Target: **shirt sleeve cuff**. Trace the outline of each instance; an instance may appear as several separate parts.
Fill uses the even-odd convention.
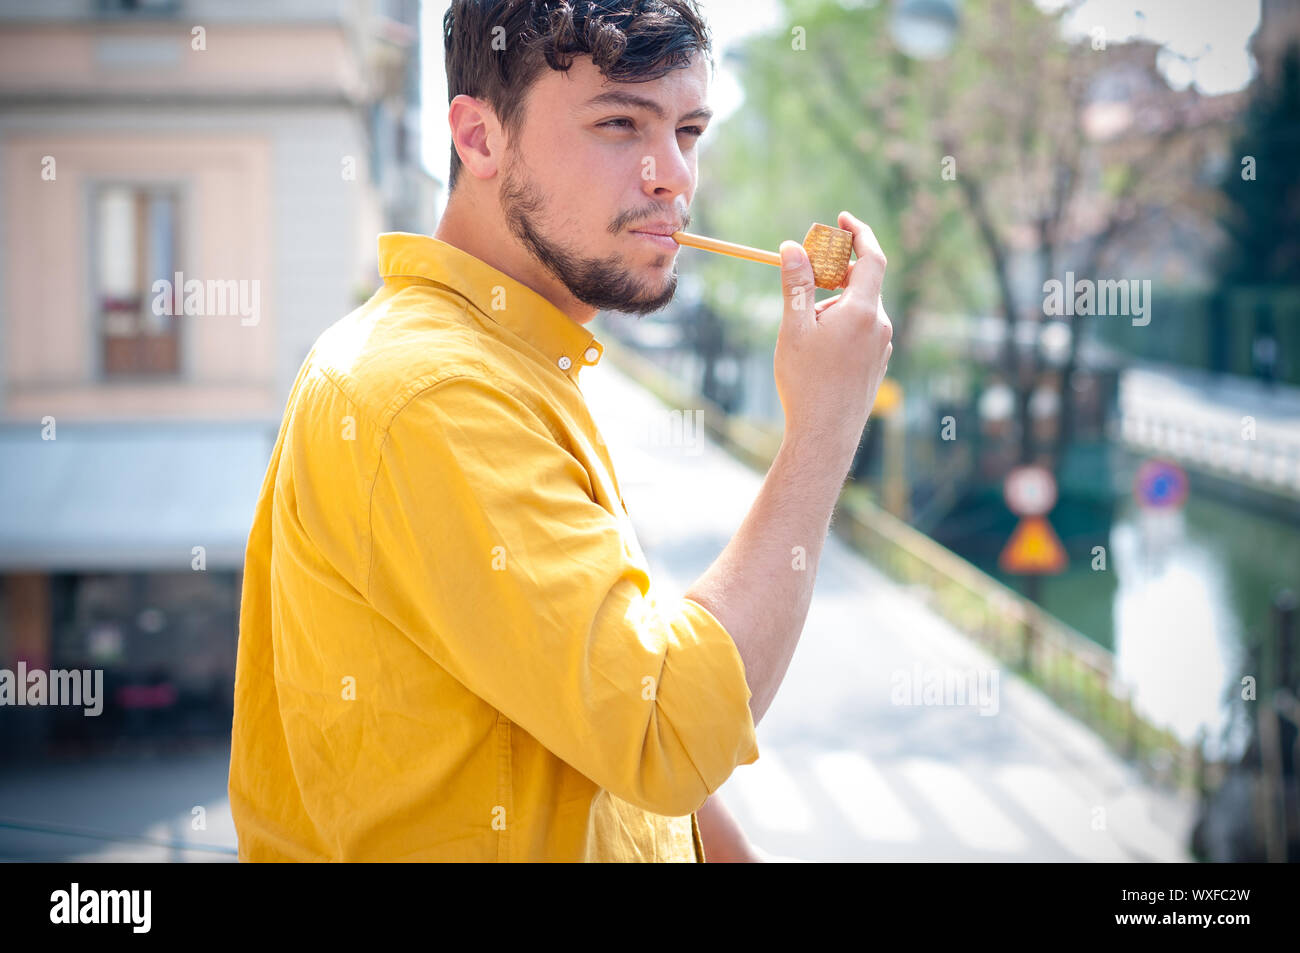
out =
[[[679,599],[677,616],[671,624],[675,644],[666,657],[663,685],[667,690],[658,698],[663,711],[680,736],[710,794],[719,788],[738,765],[754,763],[759,756],[755,726],[749,704],[752,693],[747,683],[743,661],[730,634],[710,611],[691,599]],[[682,649],[689,649],[690,666],[676,664],[674,658]]]

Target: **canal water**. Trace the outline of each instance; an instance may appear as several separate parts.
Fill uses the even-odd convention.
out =
[[[1272,601],[1284,589],[1300,590],[1300,524],[1283,512],[1270,512],[1264,500],[1231,500],[1212,482],[1190,473],[1187,503],[1175,510],[1154,510],[1138,505],[1129,491],[1139,458],[1119,449],[1111,452],[1115,471],[1113,507],[1086,506],[1065,496],[1048,517],[1059,531],[1073,523],[1070,568],[1056,576],[1040,577],[1033,597],[1050,613],[1115,654],[1117,680],[1132,689],[1136,708],[1189,743],[1204,728],[1208,753],[1215,757],[1240,753],[1248,738],[1246,714],[1253,702],[1243,701],[1244,679],[1254,679],[1262,696],[1275,681],[1278,645]],[[943,543],[1013,589],[1029,594],[1027,578],[1000,572],[996,558],[1011,527],[1002,521],[980,533],[941,539]],[[1080,510],[1089,514],[1084,533],[1079,534]],[[1103,559],[1096,558],[1094,544],[1104,546]],[[1002,502],[978,508],[1004,510]]]
[[[1242,703],[1243,678],[1252,677],[1265,687],[1273,676],[1277,648],[1271,604],[1278,591],[1300,584],[1300,527],[1198,490],[1195,478],[1186,506],[1174,512],[1148,510],[1129,500],[1120,502],[1109,534],[1110,598],[1098,591],[1108,587],[1087,564],[1079,565],[1043,589],[1044,608],[1115,652],[1118,676],[1136,690],[1136,706],[1189,741],[1204,725],[1212,752],[1220,741],[1229,752],[1238,751],[1245,739]]]

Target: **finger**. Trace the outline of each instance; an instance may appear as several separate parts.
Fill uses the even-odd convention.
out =
[[[854,252],[860,259],[873,252],[883,257],[883,252],[873,231],[866,223],[846,211],[840,211],[838,218],[840,227],[853,233],[854,237]]]
[[[783,297],[785,306],[783,320],[789,320],[798,324],[809,320],[808,310],[815,302],[815,290],[814,273],[806,251],[800,244],[792,240],[786,240],[781,243],[779,250],[782,260],[781,273]]]
[[[865,223],[843,210],[838,219],[840,226],[853,234],[853,247],[858,259],[853,264],[847,277],[845,288],[861,294],[868,300],[879,297],[886,262],[884,254],[872,230]]]
[[[840,294],[836,294],[836,295],[818,302],[815,304],[815,312],[819,314],[828,307],[834,304],[839,300],[841,296]]]

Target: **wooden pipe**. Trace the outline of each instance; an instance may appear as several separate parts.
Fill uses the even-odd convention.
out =
[[[843,288],[852,250],[852,234],[846,230],[814,222],[802,243],[808,254],[813,270],[816,287],[827,289]],[[681,245],[780,267],[781,261],[779,253],[696,235],[678,230],[670,236]]]

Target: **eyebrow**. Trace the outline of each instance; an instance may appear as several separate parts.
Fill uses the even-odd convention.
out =
[[[663,107],[653,100],[625,91],[614,90],[602,93],[589,100],[584,106],[589,107],[599,105],[619,105],[627,107],[644,109],[660,119],[665,119],[667,115]],[[678,122],[696,119],[709,120],[713,115],[713,111],[706,107],[700,107],[679,117]]]

